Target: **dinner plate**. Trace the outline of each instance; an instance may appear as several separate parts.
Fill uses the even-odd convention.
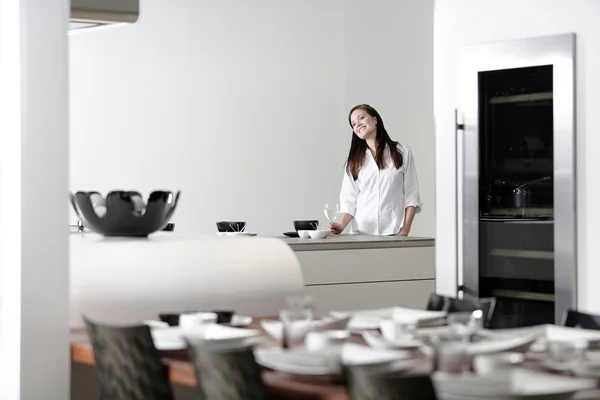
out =
[[[225,324],[234,327],[243,327],[247,326],[251,324],[253,320],[253,318],[249,316],[234,315],[232,318],[231,322]]]
[[[278,347],[264,348],[255,348],[254,353],[258,364],[282,372],[300,375],[321,375],[336,374],[341,371],[342,364],[349,366],[390,364],[397,368],[410,368],[413,363],[411,359],[412,353],[405,351],[401,351],[374,349],[365,346],[352,343],[346,343],[339,348],[339,353],[330,349],[319,351],[308,351],[302,348],[287,350]]]

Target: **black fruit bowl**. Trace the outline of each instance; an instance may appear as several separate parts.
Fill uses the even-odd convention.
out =
[[[239,232],[243,231],[246,225],[246,221],[220,221],[216,223],[218,231],[219,232]]]
[[[84,226],[97,233],[108,236],[145,237],[166,227],[176,208],[180,196],[180,192],[175,193],[167,191],[153,191],[148,198],[147,203],[143,203],[143,199],[139,193],[134,191],[110,191],[104,200],[106,212],[102,216],[98,215],[90,199],[91,195],[96,199],[100,196],[98,192],[86,192],[80,191],[71,196],[71,203]]]
[[[296,231],[303,230],[317,230],[319,225],[319,221],[317,220],[299,220],[297,221],[293,221],[294,227]]]

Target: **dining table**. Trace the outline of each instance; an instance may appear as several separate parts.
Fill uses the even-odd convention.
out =
[[[341,376],[303,376],[281,372],[262,367],[263,381],[267,390],[270,400],[351,400],[346,385]],[[177,400],[192,400],[198,398],[196,390],[197,384],[194,366],[186,350],[166,351],[160,350],[161,361],[168,368],[169,376]],[[71,333],[71,353],[72,365],[75,369],[88,368],[88,373],[92,373],[95,364],[93,348],[85,329],[73,329]],[[404,372],[405,374],[416,375],[430,374],[433,370],[433,364],[430,358],[419,349],[414,349],[412,367]],[[90,393],[98,393],[99,388],[77,388],[79,382],[72,382],[72,393],[71,400],[86,400],[90,397]],[[261,327],[261,320],[277,320],[277,317],[259,317],[254,319],[246,328],[260,330],[265,336],[267,345],[279,344],[269,338]],[[547,369],[538,359],[527,359],[521,366],[532,370],[562,374],[566,372],[554,372]],[[350,341],[364,344],[363,336],[352,334]],[[88,385],[97,385],[94,380],[89,378],[80,380]],[[584,399],[600,399],[600,395],[593,395]]]
[[[345,384],[337,377],[332,376],[306,377],[289,374],[263,368],[262,375],[270,400],[350,400]],[[161,362],[168,367],[169,375],[177,400],[188,400],[198,399],[195,390],[197,383],[194,366],[188,355],[187,351],[161,351]],[[81,366],[94,367],[95,363],[93,347],[84,328],[71,330],[71,355],[72,365],[81,373]],[[72,385],[72,395],[71,400],[88,400],[91,393],[97,392],[98,388],[80,388],[75,381]],[[251,329],[260,329],[260,320],[277,320],[277,317],[259,317],[253,319],[252,323],[245,328]],[[93,379],[82,379],[88,385],[94,385]]]

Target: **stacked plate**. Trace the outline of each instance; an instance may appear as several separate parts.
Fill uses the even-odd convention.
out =
[[[342,365],[371,365],[388,363],[399,369],[412,367],[411,353],[407,351],[399,351],[379,350],[352,343],[345,343],[337,349],[328,349],[310,352],[303,348],[285,350],[278,347],[266,348],[256,348],[254,352],[256,360],[262,366],[279,371],[299,375],[321,375],[340,374]]]
[[[442,400],[475,400],[488,399],[503,400],[541,398],[548,400],[556,400],[571,399],[577,392],[594,389],[596,385],[596,381],[589,379],[582,379],[539,372],[518,368],[487,376],[480,376],[469,374],[451,374],[439,372],[434,373],[433,379],[438,397]]]
[[[184,332],[180,327],[168,327],[164,328],[158,327],[151,328],[151,333],[155,347],[159,350],[181,350],[187,348],[185,336],[197,340],[203,340],[212,346],[217,347],[221,346],[226,347],[241,347],[256,342],[260,337],[260,331],[256,330],[235,328],[212,323],[204,326],[200,329],[187,331]]]
[[[379,329],[381,320],[390,319],[395,315],[413,319],[417,321],[419,327],[436,326],[444,323],[447,313],[440,311],[431,311],[405,308],[401,307],[392,307],[388,308],[360,311],[353,311],[331,312],[331,315],[338,318],[351,317],[347,328],[352,331],[374,330]]]
[[[328,317],[319,320],[311,321],[299,321],[294,324],[293,329],[291,333],[292,339],[305,336],[308,332],[313,331],[336,330],[341,330],[345,329],[350,319],[350,316],[342,318]],[[283,326],[282,321],[276,320],[261,320],[260,324],[264,331],[273,338],[277,340],[282,340]]]

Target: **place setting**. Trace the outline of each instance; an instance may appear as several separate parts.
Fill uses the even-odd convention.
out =
[[[163,313],[159,315],[160,320],[148,320],[143,323],[150,327],[152,338],[156,349],[162,351],[174,351],[185,350],[187,346],[185,339],[186,335],[205,340],[217,345],[228,346],[239,346],[253,343],[260,338],[260,331],[246,328],[253,322],[252,317],[239,315],[232,311],[219,311],[210,312]]]
[[[284,236],[292,238],[309,239],[325,239],[332,234],[327,227],[323,229],[319,220],[317,219],[312,219],[310,220],[297,220],[293,221],[294,231],[286,232],[283,233]],[[331,203],[324,204],[323,212],[328,222],[335,222],[340,213],[340,209],[339,204]]]
[[[279,320],[261,320],[261,327],[275,344],[270,346],[256,346],[255,351],[256,362],[268,369],[299,376],[336,376],[340,377],[345,368],[352,366],[386,365],[397,369],[410,367],[413,354],[408,351],[373,348],[356,339],[347,328],[351,316],[328,316],[316,320],[309,296],[288,297],[288,308],[279,312]]]
[[[246,221],[220,221],[215,223],[218,231],[217,234],[218,236],[233,237],[253,237],[258,235],[255,233],[250,233],[246,231],[247,224]]]

